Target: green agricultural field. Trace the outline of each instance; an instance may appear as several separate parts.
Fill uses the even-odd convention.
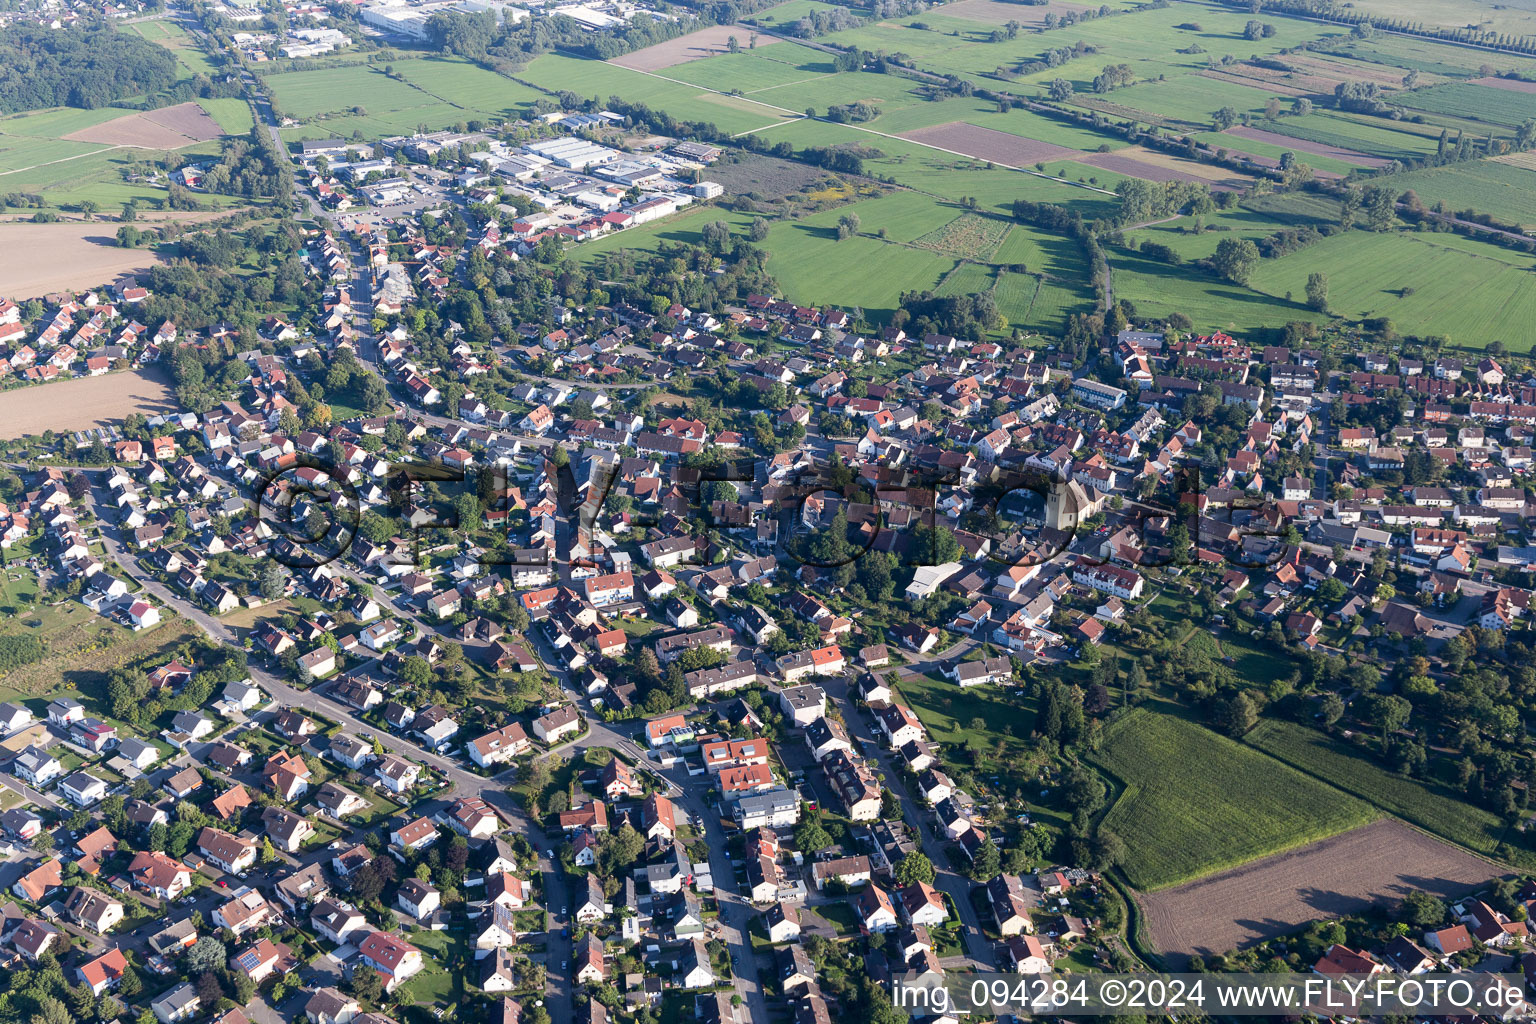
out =
[[[1117,105],[1140,109],[1163,118],[1201,124],[1209,123],[1216,110],[1229,106],[1241,113],[1261,114],[1271,94],[1265,91],[1197,75],[1188,74],[1116,90],[1104,97]]]
[[[711,89],[734,89],[746,94],[755,94],[794,83],[834,78],[829,56],[821,51],[786,43],[691,61],[668,68],[657,73],[667,78],[678,80]]]
[[[1495,855],[1506,832],[1501,820],[1493,813],[1469,803],[1461,794],[1439,784],[1406,778],[1381,768],[1373,759],[1313,729],[1291,722],[1264,720],[1245,737],[1246,743],[1304,771],[1320,778],[1430,832],[1484,854]]]
[[[1200,331],[1218,328],[1236,333],[1280,325],[1292,320],[1319,320],[1321,315],[1307,311],[1301,301],[1305,280],[1295,289],[1296,301],[1289,302],[1220,280],[1190,266],[1171,266],[1116,247],[1109,254],[1115,298],[1132,300],[1139,315],[1160,318],[1176,312],[1188,315]]]
[[[1476,77],[1483,66],[1490,66],[1498,73],[1513,71],[1528,74],[1536,71],[1536,58],[1508,53],[1494,53],[1481,49],[1408,36],[1377,33],[1369,40],[1356,40],[1346,37],[1340,39],[1323,52],[1335,51],[1351,56],[1395,67],[1442,75]],[[1458,25],[1465,24],[1465,10],[1463,10]],[[1444,0],[1428,0],[1433,4]]]
[[[1414,91],[1393,98],[1408,108],[1491,123],[1507,128],[1513,128],[1528,120],[1536,118],[1536,95],[1469,83],[1452,83]]]
[[[285,72],[266,76],[264,82],[282,112],[296,119],[305,119],[327,114],[349,112],[358,107],[371,114],[408,110],[432,103],[432,98],[407,83],[388,77],[382,68],[363,65],[341,65],[317,70]]]
[[[231,135],[243,135],[249,133],[254,123],[249,103],[241,97],[201,99],[196,102],[217,122],[225,133]]]
[[[1132,885],[1142,892],[1165,888],[1343,832],[1375,817],[1371,806],[1251,748],[1179,718],[1139,708],[1109,726],[1096,760],[1122,783],[1123,789],[1100,826],[1122,837],[1128,853],[1122,867]]]
[[[1454,211],[1470,209],[1489,214],[1507,223],[1536,225],[1536,170],[1499,160],[1484,160],[1458,163],[1437,168],[1398,175],[1386,180],[1394,190],[1413,190],[1426,205],[1431,206],[1442,200]]]
[[[1217,149],[1223,148],[1257,157],[1264,157],[1278,162],[1286,152],[1292,153],[1298,161],[1318,171],[1346,176],[1360,169],[1359,165],[1317,154],[1309,153],[1293,148],[1216,132],[1204,132],[1193,135],[1194,140]],[[1268,121],[1261,123],[1257,126],[1267,130]]]
[[[1007,270],[1000,270],[993,290],[994,298],[1001,313],[1012,324],[1023,324],[1030,317],[1030,310],[1040,286],[1040,279],[1030,274],[1022,274]]]
[[[1301,251],[1259,265],[1249,284],[1255,290],[1275,297],[1288,291],[1303,296],[1307,274],[1317,270],[1329,275],[1331,309],[1349,318],[1388,317],[1405,333],[1446,335],[1454,345],[1476,351],[1497,339],[1514,351],[1528,351],[1532,345],[1528,326],[1536,316],[1536,290],[1529,287],[1536,260],[1484,242],[1432,233],[1394,233],[1372,234],[1356,231],[1326,239]]]
[[[994,268],[987,265],[966,262],[958,264],[950,274],[945,277],[936,290],[936,294],[942,296],[970,296],[992,291],[994,283]]]
[[[106,148],[100,143],[75,142],[56,139],[46,139],[0,134],[0,172],[24,171],[41,165],[76,159],[88,154],[99,152]],[[0,190],[6,186],[0,183]]]
[[[1096,299],[1085,277],[1074,283],[1066,283],[1050,279],[1042,280],[1026,317],[1017,322],[1017,326],[1036,331],[1059,333],[1065,330],[1068,318],[1073,314],[1092,312],[1095,307]],[[1010,317],[1011,325],[1015,321]]]
[[[914,92],[915,84],[910,79],[867,72],[846,72],[834,74],[804,75],[792,82],[750,92],[751,99],[800,113],[810,108],[824,114],[829,106],[863,101],[876,105],[883,112],[906,110],[924,104],[923,100]],[[894,130],[882,126],[881,131]]]
[[[438,100],[463,108],[468,118],[472,118],[478,113],[507,118],[521,116],[521,111],[543,96],[539,91],[462,59],[447,57],[429,57],[424,59],[394,62],[394,67],[411,85]]]
[[[1265,130],[1307,141],[1349,149],[1388,159],[1411,159],[1435,153],[1438,140],[1408,130],[1408,126],[1388,127],[1389,122],[1375,119],[1369,123],[1358,122],[1331,112],[1322,112],[1300,117],[1284,117],[1263,123]],[[1439,129],[1434,128],[1434,135],[1438,137]],[[1298,152],[1298,157],[1305,159],[1305,155]]]
[[[747,132],[784,120],[785,112],[742,97],[727,96],[600,61],[579,59],[558,54],[547,54],[536,59],[519,75],[520,79],[552,92],[571,88],[582,94],[605,98],[615,95],[662,110],[679,119],[712,123],[720,130],[731,133]]]
[[[831,304],[862,307],[870,316],[883,321],[894,312],[900,292],[936,288],[957,262],[951,257],[869,236],[879,226],[876,219],[865,217],[865,203],[860,203],[812,215],[802,220],[774,225],[762,247],[772,255],[767,266],[786,293],[809,305]],[[835,236],[838,218],[848,211],[860,214],[862,234],[839,241]]]

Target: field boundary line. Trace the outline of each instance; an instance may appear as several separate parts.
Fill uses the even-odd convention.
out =
[[[98,155],[102,153],[125,148],[135,148],[119,144],[106,146],[101,149],[74,155],[25,167],[10,170],[0,171],[0,176],[5,176],[87,157]],[[173,147],[178,149],[183,147]]]
[[[1118,195],[1114,191],[994,160],[990,161],[979,160],[971,155],[869,128],[835,121],[820,116],[808,119],[836,125],[858,131],[982,163],[990,163],[994,166],[1023,173],[1109,196]],[[723,96],[731,96],[729,93],[660,75],[655,73],[614,64],[613,66],[676,84]],[[798,120],[807,120],[802,113],[759,100],[748,100],[753,103],[789,114],[799,114]],[[752,134],[767,128],[758,128],[741,134]],[[744,94],[734,98],[746,98]]]

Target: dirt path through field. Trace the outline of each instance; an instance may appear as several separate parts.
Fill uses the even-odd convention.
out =
[[[1352,913],[1380,900],[1398,901],[1410,891],[1425,891],[1441,897],[1459,895],[1504,872],[1501,867],[1393,819],[1384,819],[1312,844],[1181,886],[1139,898],[1152,944],[1162,952],[1170,970],[1182,969],[1191,955],[1221,953],[1295,930],[1310,921]]]
[[[73,431],[119,422],[130,413],[137,412],[152,416],[176,411],[177,407],[165,370],[153,366],[141,370],[117,372],[95,377],[82,377],[19,388],[5,392],[0,401],[0,439],[8,440],[52,429],[56,432]]]

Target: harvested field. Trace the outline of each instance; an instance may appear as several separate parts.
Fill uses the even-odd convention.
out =
[[[1536,170],[1536,153],[1525,152],[1508,154],[1503,156],[1492,158],[1495,162],[1508,164],[1530,170]]]
[[[0,282],[4,282],[7,297],[17,301],[60,291],[99,287],[124,274],[143,270],[157,263],[157,258],[151,250],[116,246],[115,228],[108,224],[77,222],[46,224],[7,222],[0,225]]]
[[[1507,91],[1531,94],[1536,94],[1536,82],[1527,81],[1518,79],[1512,79],[1490,76],[1471,79],[1469,83]]]
[[[1163,952],[1170,970],[1182,970],[1190,955],[1221,953],[1290,932],[1312,920],[1350,914],[1380,900],[1398,900],[1411,891],[1424,891],[1442,897],[1460,894],[1504,872],[1502,868],[1395,820],[1386,819],[1217,875],[1139,899],[1152,943]]]
[[[747,50],[752,36],[756,34],[758,45],[781,41],[779,37],[771,35],[759,29],[737,24],[710,27],[613,58],[610,63],[638,71],[658,71],[684,63],[713,56],[727,52],[728,40],[734,34],[743,51]]]
[[[1360,80],[1374,82],[1383,89],[1400,89],[1405,72],[1398,68],[1389,68],[1371,63],[1342,61],[1312,55],[1292,54],[1281,59],[1290,66],[1336,81]],[[1430,84],[1430,77],[1421,75],[1420,86]]]
[[[1259,129],[1239,126],[1230,129],[1224,134],[1269,143],[1302,153],[1309,153],[1328,157],[1364,167],[1382,167],[1391,161],[1371,156],[1354,150],[1313,142]]]
[[[1087,9],[1084,5],[1057,0],[1037,6],[991,0],[961,0],[955,3],[945,5],[942,10],[943,16],[954,17],[1000,26],[1014,20],[1023,26],[1036,27],[1042,24],[1047,13],[1059,15],[1068,12],[1080,12]]]
[[[1180,181],[1210,184],[1214,188],[1240,189],[1251,183],[1249,177],[1213,164],[1205,164],[1136,146],[1132,146],[1110,153],[1096,153],[1079,156],[1078,162],[1118,173],[1158,182]]]
[[[1081,154],[1075,150],[961,122],[952,122],[901,133],[902,138],[983,160],[1015,167],[1027,167],[1039,162],[1078,158]]]
[[[1296,97],[1313,94],[1316,90],[1283,83],[1279,81],[1215,70],[1197,71],[1198,76],[1229,84],[1263,88],[1278,96]]]
[[[175,411],[178,407],[164,372],[155,367],[91,377],[85,377],[20,388],[7,392],[0,406],[0,439],[9,440],[46,431],[72,431],[119,422],[130,413],[139,412],[151,416]]]
[[[223,132],[217,122],[196,103],[189,102],[165,108],[127,115],[79,130],[62,137],[66,140],[150,149],[174,149],[223,136]]]

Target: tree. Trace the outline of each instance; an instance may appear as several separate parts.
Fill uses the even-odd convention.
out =
[[[1060,78],[1056,78],[1048,85],[1048,94],[1050,99],[1060,102],[1070,99],[1074,93],[1074,86],[1070,81]]]
[[[1368,719],[1381,729],[1383,749],[1385,753],[1389,735],[1404,726],[1412,713],[1412,704],[1404,698],[1394,695],[1372,695],[1368,707]]]
[[[920,882],[931,884],[936,876],[935,868],[926,854],[919,850],[914,850],[902,858],[894,867],[893,878],[897,885],[905,887]]]
[[[281,597],[286,585],[286,574],[280,564],[273,560],[267,560],[263,565],[259,587],[261,595],[264,599],[271,601]]]
[[[748,233],[748,238],[754,242],[760,242],[766,239],[769,233],[769,225],[767,220],[761,217],[755,217],[749,226]]]
[[[810,855],[833,845],[833,838],[820,823],[811,819],[803,820],[794,833],[796,845],[800,852],[805,855]]]
[[[1292,113],[1296,116],[1307,116],[1313,111],[1313,104],[1310,98],[1304,97],[1297,97],[1293,100],[1292,107]]]
[[[226,965],[227,953],[224,943],[212,935],[203,935],[188,950],[186,957],[188,974],[198,974],[220,970]]]
[[[1416,890],[1406,895],[1402,902],[1403,916],[1413,925],[1419,928],[1432,928],[1442,923],[1447,917],[1447,908],[1445,903],[1427,892]]]
[[[431,669],[425,658],[418,655],[412,655],[402,661],[399,673],[399,677],[402,683],[409,687],[418,689],[427,687],[431,680]]]
[[[1323,699],[1320,706],[1319,716],[1325,727],[1331,727],[1339,721],[1345,710],[1344,702],[1337,694],[1329,693]]]
[[[1238,123],[1240,116],[1237,110],[1230,106],[1224,106],[1216,111],[1213,116],[1213,124],[1217,131],[1226,131]]]
[[[849,213],[839,217],[836,231],[837,239],[841,241],[858,233],[860,226],[860,219],[857,214]]]
[[[1217,722],[1229,736],[1240,737],[1253,728],[1257,721],[1257,710],[1251,697],[1246,692],[1239,692],[1221,705],[1218,709]]]
[[[1259,250],[1252,240],[1238,238],[1224,238],[1218,245],[1215,252],[1211,258],[1212,266],[1222,278],[1245,286],[1260,258]]]
[[[1001,869],[1001,856],[996,845],[988,839],[983,839],[979,845],[970,867],[969,876],[975,881],[984,883],[989,881],[997,875]]]
[[[360,1002],[377,1006],[381,1003],[384,995],[384,986],[382,976],[373,968],[359,965],[353,969],[350,981],[350,991]]]
[[[1327,312],[1328,306],[1329,281],[1326,273],[1313,271],[1309,274],[1306,284],[1307,307],[1320,312]]]
[[[1396,207],[1396,196],[1392,189],[1380,187],[1374,187],[1364,190],[1363,203],[1367,224],[1372,231],[1382,232],[1389,230],[1395,221]]]

